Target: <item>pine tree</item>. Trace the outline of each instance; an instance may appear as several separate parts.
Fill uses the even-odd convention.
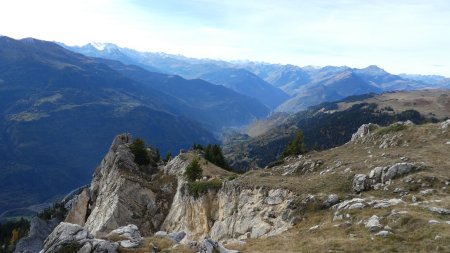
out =
[[[293,140],[291,141],[283,152],[281,158],[285,158],[285,157],[297,155],[305,153],[306,151],[304,140],[304,136],[302,131],[300,129],[296,134]]]
[[[201,167],[198,159],[194,159],[189,165],[186,169],[186,170],[184,174],[186,178],[189,182],[192,182],[198,179],[201,179],[203,171]]]
[[[139,138],[133,141],[133,142],[130,146],[130,148],[135,157],[134,161],[139,165],[148,165],[150,162],[150,158],[148,154],[145,146],[145,142],[141,139]]]

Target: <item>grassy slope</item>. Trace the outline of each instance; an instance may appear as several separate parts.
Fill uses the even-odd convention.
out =
[[[382,190],[365,192],[360,195],[365,198],[371,196],[382,199],[387,198],[399,198],[399,193],[393,193],[393,189],[399,187],[410,190],[410,194],[402,198],[409,205],[399,205],[383,209],[373,209],[369,208],[347,211],[351,216],[352,225],[348,227],[333,227],[344,222],[342,221],[333,222],[334,211],[315,209],[304,214],[303,219],[292,229],[282,235],[261,239],[253,239],[241,246],[230,246],[245,252],[435,252],[450,252],[450,225],[445,223],[450,217],[432,213],[422,207],[411,205],[411,196],[415,195],[421,201],[439,201],[431,204],[449,209],[450,205],[449,189],[445,187],[450,178],[450,145],[445,143],[450,140],[450,131],[444,132],[439,128],[440,124],[429,124],[418,126],[412,126],[399,132],[389,133],[388,137],[395,135],[401,135],[400,145],[385,149],[380,149],[378,143],[382,137],[379,133],[375,132],[367,144],[347,144],[340,147],[320,152],[312,152],[308,154],[310,160],[322,160],[323,164],[314,172],[303,174],[296,174],[289,176],[282,176],[277,167],[268,170],[252,171],[247,173],[239,179],[244,185],[259,187],[265,186],[270,187],[276,186],[290,189],[301,195],[315,194],[318,199],[324,198],[331,193],[337,193],[341,199],[350,199],[356,196],[351,191],[351,182],[355,173],[367,173],[376,166],[387,166],[398,162],[402,162],[401,157],[406,157],[408,162],[423,163],[425,168],[410,175],[416,181],[421,180],[422,184],[416,185],[407,184],[400,179],[395,179],[387,192]],[[383,217],[380,222],[384,225],[389,225],[393,230],[394,235],[387,238],[376,237],[365,228],[363,224],[356,224],[362,220],[367,219],[374,214]],[[388,215],[394,209],[398,211],[408,211],[397,219],[390,219]],[[435,189],[435,193],[428,196],[422,196],[418,191],[429,188]],[[433,225],[427,224],[430,219],[441,221],[443,224]],[[322,223],[322,227],[314,231],[309,231],[309,227]],[[331,173],[320,176],[320,172],[328,168],[333,168]],[[348,173],[343,171],[348,167],[354,172]],[[350,239],[352,233],[356,235],[354,239]],[[297,159],[286,163],[296,163]],[[435,239],[437,235],[442,238]]]

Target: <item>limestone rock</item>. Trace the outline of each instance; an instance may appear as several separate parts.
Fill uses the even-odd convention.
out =
[[[412,172],[417,167],[413,164],[409,163],[397,163],[388,168],[386,172],[384,173],[383,174],[381,178],[382,183],[388,182],[387,181],[407,174]]]
[[[375,234],[375,236],[386,237],[387,237],[393,234],[392,232],[386,230],[382,230]]]
[[[327,199],[327,200],[324,201],[323,205],[327,208],[328,208],[338,203],[339,203],[339,199],[338,195],[334,194],[330,194]]]
[[[370,187],[368,179],[368,176],[364,174],[356,174],[354,177],[352,187],[353,191],[354,191],[357,193],[364,191],[369,189]]]
[[[443,215],[450,215],[450,210],[448,209],[437,207],[428,207],[428,209],[429,211],[437,213]]]
[[[61,222],[45,240],[43,250],[40,252],[44,253],[63,252],[66,248],[78,248],[79,252],[88,253],[100,252],[107,253],[117,253],[118,244],[107,241],[95,239],[88,231],[79,225]]]
[[[450,125],[450,119],[447,119],[447,120],[441,123],[441,128],[443,132],[447,131]]]
[[[295,195],[291,191],[280,189],[271,190],[263,189],[243,189],[233,181],[225,182],[220,190],[216,192],[209,192],[198,198],[191,197],[185,189],[186,185],[183,178],[178,171],[183,171],[183,168],[174,168],[169,162],[169,169],[170,173],[178,173],[179,177],[178,189],[173,201],[171,209],[164,222],[161,229],[165,231],[183,231],[187,234],[185,240],[201,240],[202,238],[209,237],[216,241],[234,238],[240,238],[245,235],[251,238],[255,238],[279,234],[285,231],[292,226],[292,222],[295,214],[289,207]],[[170,161],[183,166],[188,166],[188,163],[180,162],[178,157]]]
[[[226,249],[223,245],[210,239],[211,238],[205,238],[201,244],[198,252],[201,253],[239,253],[239,251],[231,250]]]
[[[19,240],[17,244],[14,253],[38,253],[43,247],[44,242],[46,238],[53,230],[57,226],[60,221],[55,218],[48,221],[43,220],[38,217],[33,217],[30,223],[30,230],[27,236]]]
[[[71,202],[72,202],[71,206],[72,206],[67,215],[65,221],[66,222],[83,226],[85,223],[87,217],[87,213],[89,209],[90,199],[89,188],[84,188],[81,193],[73,198]]]
[[[73,222],[82,225],[92,234],[97,237],[101,237],[106,235],[113,230],[131,223],[136,225],[140,228],[143,235],[149,235],[158,230],[169,210],[171,202],[176,190],[176,181],[164,185],[164,187],[153,187],[151,175],[140,168],[134,162],[134,156],[129,148],[132,138],[130,134],[122,134],[115,137],[109,150],[94,174],[90,187],[81,193],[76,204],[71,208],[67,221]]]
[[[277,205],[283,202],[284,198],[283,194],[284,192],[280,189],[276,189],[274,190],[270,190],[267,198],[266,199],[266,203],[270,205]]]
[[[357,131],[357,132],[352,135],[351,141],[355,141],[361,139],[375,130],[379,128],[379,125],[370,123],[368,124],[364,124],[359,127]]]
[[[126,226],[120,227],[110,232],[105,238],[109,240],[118,242],[122,247],[127,248],[133,248],[138,246],[142,244],[143,240],[143,239],[140,234],[138,227],[135,225],[131,224]]]
[[[185,238],[186,234],[184,231],[178,231],[180,232],[175,232],[168,234],[169,238],[173,240],[174,242],[179,243]]]
[[[382,227],[379,221],[379,217],[375,215],[374,215],[365,223],[365,227],[369,229],[370,232],[375,232],[379,231]]]

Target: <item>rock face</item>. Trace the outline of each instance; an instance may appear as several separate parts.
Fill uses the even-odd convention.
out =
[[[217,241],[233,238],[241,239],[262,237],[279,234],[292,226],[293,212],[289,205],[294,197],[294,194],[286,190],[278,189],[269,190],[265,189],[245,189],[231,181],[225,182],[222,188],[216,192],[211,191],[204,195],[197,198],[190,196],[186,190],[186,183],[183,177],[179,176],[178,190],[175,196],[171,209],[162,226],[162,230],[169,231],[186,231],[186,240],[199,240],[209,236],[212,240]],[[167,173],[171,173],[177,175],[182,175],[188,163],[178,156],[169,163],[165,169]]]
[[[175,192],[176,186],[176,181],[167,182],[164,187],[158,186],[158,179],[152,180],[152,175],[149,171],[153,168],[140,168],[134,161],[134,157],[129,148],[132,138],[128,133],[116,136],[108,152],[95,172],[90,187],[82,192],[77,198],[77,202],[73,204],[66,221],[84,226],[90,233],[97,237],[104,236],[113,230],[131,223],[136,224],[141,230],[148,234],[158,231],[170,207],[170,203]]]
[[[38,217],[34,217],[30,223],[30,230],[27,236],[21,239],[17,244],[14,253],[38,253],[42,249],[44,242],[46,238],[53,230],[57,226],[60,221],[55,218],[48,221],[43,220]]]
[[[44,242],[44,247],[41,252],[43,253],[66,252],[93,253],[116,253],[119,245],[115,243],[103,240],[96,239],[85,229],[79,225],[62,222],[53,231]]]
[[[355,141],[362,138],[375,130],[379,128],[379,125],[370,123],[368,124],[364,124],[359,127],[357,131],[357,132],[352,135],[351,141]]]

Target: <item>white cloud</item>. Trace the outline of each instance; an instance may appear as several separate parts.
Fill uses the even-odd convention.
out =
[[[64,42],[70,44],[84,44],[92,41],[109,42],[141,50],[184,54],[188,56],[228,59],[244,59],[303,65],[348,65],[360,68],[374,63],[395,73],[401,72],[450,75],[450,36],[447,31],[450,26],[450,2],[443,0],[369,0],[365,1],[349,0],[328,1],[322,0],[297,1],[281,0],[277,1],[263,0],[238,1],[194,0],[149,1],[137,0],[58,0],[2,0],[0,4],[0,33],[14,38],[33,37]]]

